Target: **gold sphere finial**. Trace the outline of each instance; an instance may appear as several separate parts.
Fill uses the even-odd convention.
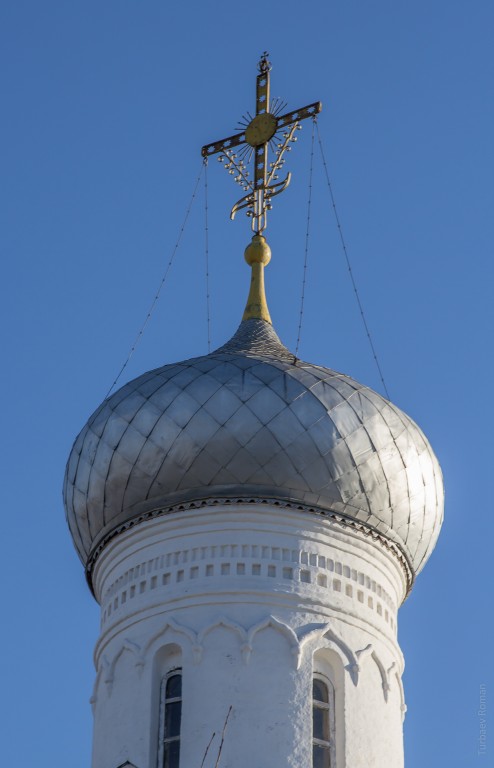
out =
[[[271,250],[264,237],[259,234],[254,234],[250,243],[245,250],[244,255],[246,262],[252,269],[250,289],[246,307],[243,316],[243,320],[254,319],[261,319],[271,324],[271,320],[265,296],[264,281],[264,268],[269,262],[271,258]]]
[[[246,248],[244,254],[245,261],[251,266],[256,262],[265,266],[271,261],[271,250],[266,241],[265,237],[259,234],[255,234]]]

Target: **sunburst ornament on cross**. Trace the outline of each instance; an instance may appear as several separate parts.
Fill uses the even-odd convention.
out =
[[[256,112],[254,117],[248,112],[240,123],[237,133],[222,140],[203,146],[201,151],[204,159],[219,153],[219,160],[240,185],[248,193],[233,206],[231,213],[232,220],[238,210],[247,208],[246,214],[251,218],[252,230],[257,235],[261,235],[266,228],[267,220],[267,211],[272,208],[271,199],[288,187],[291,177],[289,172],[283,181],[278,181],[278,174],[285,162],[285,152],[290,151],[292,143],[297,140],[295,134],[302,120],[311,117],[315,118],[322,108],[321,102],[316,102],[299,109],[280,115],[286,104],[279,99],[270,100],[270,75],[271,65],[266,51],[261,57],[258,65],[259,73],[256,80]],[[270,146],[275,156],[272,162],[268,162],[268,153]],[[253,177],[247,167],[254,160]],[[232,152],[236,147],[241,147],[237,152]]]

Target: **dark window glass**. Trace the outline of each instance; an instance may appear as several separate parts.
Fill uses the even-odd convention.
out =
[[[313,768],[330,768],[330,752],[328,747],[324,747],[317,745],[313,745]]]
[[[179,768],[180,750],[180,734],[182,702],[182,678],[181,673],[174,673],[164,680],[164,696],[162,714],[162,731],[163,737],[162,758],[162,768]]]
[[[169,739],[175,737],[180,737],[181,708],[182,704],[180,700],[179,701],[167,702],[165,708],[165,738]]]
[[[312,726],[312,741],[313,749],[312,768],[331,768],[331,739],[330,716],[331,717],[329,688],[325,681],[319,678],[313,678]]]
[[[328,703],[329,701],[328,687],[322,680],[315,678],[313,681],[313,699],[321,702]]]
[[[171,742],[165,742],[164,749],[164,768],[178,768],[179,764],[180,748],[180,741],[175,741]]]
[[[166,684],[166,699],[175,698],[180,698],[182,694],[182,676],[179,674],[174,674],[168,678]]]
[[[319,708],[315,705],[313,708],[313,738],[326,741],[329,741],[329,714],[328,710]]]

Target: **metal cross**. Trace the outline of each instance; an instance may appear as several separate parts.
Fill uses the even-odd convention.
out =
[[[291,144],[297,140],[295,134],[296,130],[301,128],[300,121],[310,117],[314,117],[323,109],[320,101],[279,116],[279,112],[287,105],[276,99],[273,103],[270,98],[270,75],[271,65],[266,51],[261,57],[258,65],[259,73],[256,80],[256,112],[254,118],[248,113],[237,133],[222,140],[203,146],[201,152],[204,158],[220,153],[219,160],[247,193],[232,207],[231,220],[239,209],[247,208],[247,215],[251,218],[252,230],[257,234],[261,234],[267,226],[267,211],[272,208],[271,199],[286,189],[291,179],[290,172],[282,182],[277,182],[278,174],[285,162],[284,153],[291,150]],[[251,178],[247,165],[254,156],[254,178]],[[268,163],[268,150],[270,145],[275,154],[275,159]],[[231,151],[237,147],[241,147],[237,154]]]

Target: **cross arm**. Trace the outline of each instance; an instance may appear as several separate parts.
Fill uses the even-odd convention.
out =
[[[316,102],[300,109],[295,110],[277,118],[277,129],[281,128],[302,120],[319,114],[322,108],[322,102]],[[239,132],[222,140],[205,145],[201,149],[202,156],[206,157],[229,150],[246,142],[245,132]]]
[[[277,120],[278,129],[283,127],[310,117],[313,117],[321,112],[322,108],[322,102],[316,102],[302,108],[285,114],[279,117]]]
[[[245,132],[241,132],[234,135],[213,143],[202,146],[201,153],[204,158],[233,148],[245,142]]]

